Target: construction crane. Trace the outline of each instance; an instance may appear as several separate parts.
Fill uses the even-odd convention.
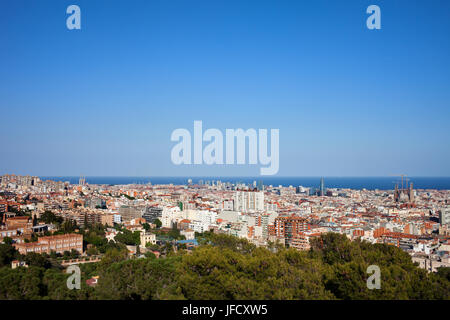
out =
[[[410,179],[406,178],[405,177],[406,188],[409,188],[409,183]]]
[[[400,176],[401,178],[401,184],[402,188],[401,188],[403,191],[404,187],[404,178],[405,178],[408,176],[404,174],[397,174],[395,175],[390,175],[393,176]],[[405,180],[409,181],[408,179]]]

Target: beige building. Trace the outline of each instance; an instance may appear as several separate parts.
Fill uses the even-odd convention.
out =
[[[140,247],[146,248],[147,243],[156,244],[156,235],[152,233],[143,231],[143,232],[140,233]]]
[[[186,240],[194,240],[195,238],[195,234],[194,230],[190,229],[185,229],[180,232],[180,236],[181,235],[185,236]]]
[[[57,253],[62,253],[65,251],[70,251],[73,249],[83,254],[83,236],[78,234],[64,234],[62,235],[56,235],[52,236],[40,237],[37,242],[25,243],[14,244],[14,247],[22,254],[26,254],[31,252],[40,253],[45,253],[49,254],[53,251]]]

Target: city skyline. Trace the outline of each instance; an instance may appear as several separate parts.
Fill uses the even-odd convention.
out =
[[[43,181],[50,180],[82,185],[88,184],[91,185],[146,185],[152,184],[161,185],[183,185],[187,184],[212,185],[223,183],[230,184],[242,184],[250,186],[263,186],[303,187],[319,189],[324,178],[324,188],[340,189],[369,190],[392,190],[396,186],[401,189],[404,185],[413,184],[415,189],[428,190],[450,190],[450,177],[413,177],[406,175],[395,175],[384,177],[293,177],[267,177],[264,179],[258,176],[252,177],[243,177],[193,176],[177,177],[139,176],[133,177],[119,176],[115,177],[111,176],[62,176],[58,177],[44,176],[35,176],[25,175],[30,179],[38,178]],[[10,178],[19,177],[22,175],[8,174]]]

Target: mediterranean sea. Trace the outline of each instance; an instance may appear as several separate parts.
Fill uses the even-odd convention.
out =
[[[188,179],[191,179],[193,184],[197,184],[201,181],[205,183],[219,180],[223,182],[251,184],[256,180],[257,184],[260,180],[265,186],[299,186],[320,188],[320,177],[222,177],[114,177],[86,176],[86,182],[90,184],[113,185],[142,184],[163,184],[188,185]],[[394,177],[324,177],[325,188],[337,188],[364,189],[373,190],[377,189],[382,190],[390,190],[394,189],[395,182],[401,184],[400,178]],[[408,180],[413,183],[414,189],[427,189],[450,190],[450,177],[408,177]],[[79,177],[72,176],[46,177],[42,176],[41,179],[45,180],[68,181],[72,184],[78,184]]]

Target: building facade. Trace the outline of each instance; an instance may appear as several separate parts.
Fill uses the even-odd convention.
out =
[[[26,243],[14,244],[14,247],[22,254],[26,254],[31,252],[40,253],[45,253],[49,254],[53,251],[57,253],[64,253],[64,251],[70,251],[73,249],[79,252],[79,253],[83,253],[83,236],[79,234],[64,234],[62,235],[58,235],[42,237],[38,238],[37,242]]]
[[[251,190],[247,191],[243,190],[241,191],[236,191],[234,195],[234,211],[247,212],[264,211],[264,192],[260,191],[255,191]]]

